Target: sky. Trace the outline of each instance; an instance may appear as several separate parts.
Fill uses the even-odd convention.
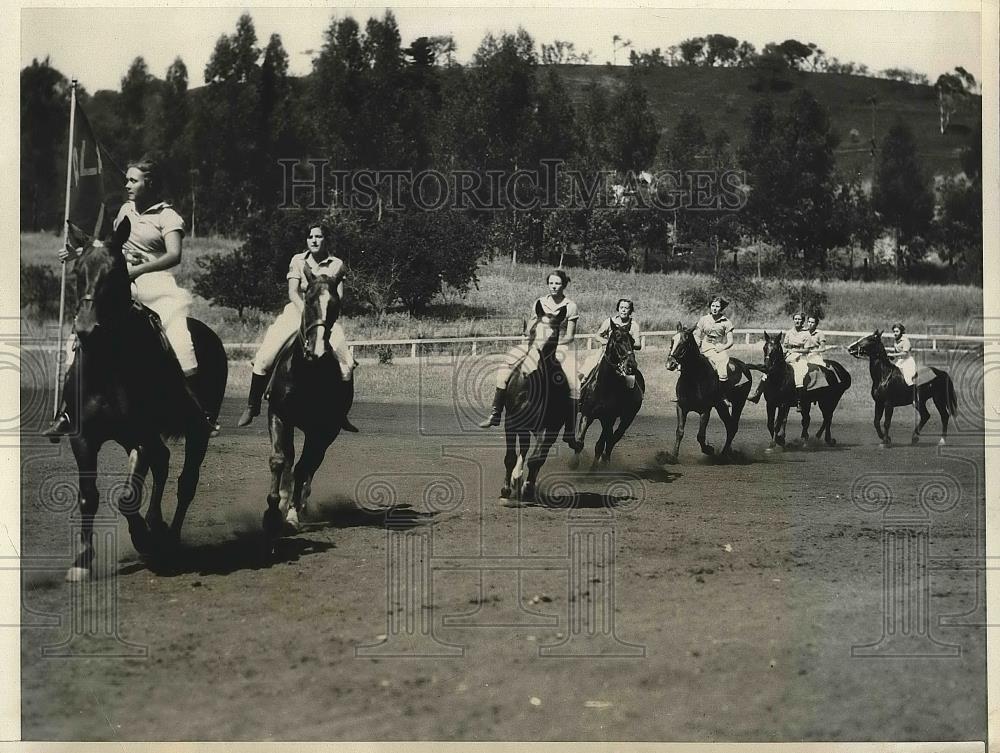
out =
[[[708,0],[689,8],[585,7],[589,0],[580,0],[570,7],[436,7],[392,6],[405,45],[420,36],[452,34],[458,44],[458,62],[467,62],[487,32],[513,31],[522,25],[539,45],[558,39],[573,42],[578,51],[592,51],[596,64],[613,60],[612,37],[617,34],[638,50],[664,49],[690,37],[721,33],[754,43],[759,50],[765,43],[790,38],[816,43],[831,57],[867,64],[872,72],[890,67],[907,67],[927,75],[932,82],[940,74],[962,65],[979,79],[981,70],[979,14],[967,11],[976,5],[960,1],[955,6],[966,11],[913,10],[921,6],[911,3],[908,10],[884,10],[887,4],[872,0],[847,10],[825,11],[813,0],[800,0],[798,9],[786,7],[776,10],[730,10]],[[250,12],[262,47],[273,32],[279,34],[290,57],[290,74],[306,75],[332,18],[352,15],[363,25],[369,16],[382,16],[387,6],[257,7],[168,8],[161,6],[138,8],[23,8],[21,18],[21,66],[49,57],[52,65],[69,78],[76,77],[89,92],[116,88],[133,59],[143,55],[152,73],[161,79],[176,56],[184,59],[192,87],[202,84],[204,70],[219,35],[233,33],[240,13]],[[628,51],[618,53],[617,63],[626,63]]]

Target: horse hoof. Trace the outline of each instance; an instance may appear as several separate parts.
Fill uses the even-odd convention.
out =
[[[521,501],[526,502],[531,502],[535,500],[535,487],[531,484],[525,484],[522,490],[520,497]]]
[[[834,446],[838,443],[836,439],[831,437],[825,441],[828,446]]]
[[[509,486],[505,486],[500,489],[499,498],[502,499],[509,499],[511,494],[511,489]]]
[[[943,437],[941,437],[938,442],[938,446],[944,446],[948,443],[946,443],[946,439]]]
[[[915,435],[914,434],[911,438],[911,445],[915,445],[914,446],[919,444],[920,440],[919,436]]]
[[[704,445],[701,449],[702,453],[710,456],[715,454],[715,450],[713,446],[709,445]]]
[[[285,517],[285,523],[288,528],[297,533],[301,529],[298,513],[294,507],[290,507]]]
[[[87,568],[74,566],[69,568],[66,574],[65,579],[66,582],[81,582],[89,580],[91,576],[91,571]]]

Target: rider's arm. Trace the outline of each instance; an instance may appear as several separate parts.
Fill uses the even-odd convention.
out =
[[[577,319],[568,320],[566,331],[560,341],[561,346],[572,343],[574,339],[577,326]]]
[[[291,303],[295,304],[300,312],[304,310],[304,301],[299,288],[299,278],[295,277],[290,277],[288,280],[288,296]]]
[[[725,339],[723,343],[717,346],[717,350],[720,352],[731,348],[734,344],[733,329],[728,329],[725,335]]]
[[[169,269],[179,264],[182,256],[182,239],[183,235],[180,230],[174,230],[167,233],[163,238],[166,251],[162,256],[133,266],[129,269],[130,279],[134,280],[142,274]]]
[[[630,335],[633,341],[633,350],[641,350],[641,333],[635,320],[633,317]]]
[[[609,318],[603,322],[598,330],[595,334],[596,335],[595,339],[602,344],[606,344],[608,341],[608,337],[611,327],[611,319]]]

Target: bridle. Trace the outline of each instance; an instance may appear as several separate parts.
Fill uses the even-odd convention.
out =
[[[630,360],[629,356],[635,353],[630,349],[625,349],[624,355],[617,362],[611,358],[610,349],[611,339],[605,348],[602,359],[611,365],[615,372],[623,378],[627,378],[630,374],[629,373]],[[624,337],[629,337],[628,333],[624,332]],[[616,357],[620,353],[615,353]]]

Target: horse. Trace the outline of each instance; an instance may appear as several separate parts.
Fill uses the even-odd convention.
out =
[[[566,376],[556,357],[561,320],[565,315],[565,308],[551,318],[547,333],[541,324],[536,325],[534,337],[543,337],[539,352],[537,366],[526,375],[521,368],[523,361],[515,366],[508,380],[504,400],[504,426],[506,449],[504,461],[505,475],[499,498],[526,501],[534,501],[537,476],[561,430],[566,422],[570,397]],[[536,303],[536,315],[541,317],[543,313]]]
[[[140,555],[149,555],[166,544],[177,544],[188,507],[194,498],[211,430],[184,388],[184,376],[152,311],[132,303],[128,270],[122,249],[131,232],[128,218],[121,222],[107,245],[89,241],[77,262],[78,308],[73,325],[78,341],[78,355],[67,373],[64,392],[67,412],[75,427],[69,439],[79,472],[80,550],[65,577],[74,582],[90,577],[95,557],[93,523],[100,499],[96,483],[98,454],[105,441],[116,441],[128,454],[128,479],[117,505],[126,518],[132,544]],[[217,416],[224,394],[228,371],[226,353],[217,335],[200,321],[189,317],[187,321],[199,367],[194,391],[204,409]],[[184,436],[185,460],[177,485],[177,505],[169,529],[162,518],[161,501],[168,474],[170,453],[164,441]],[[153,486],[145,519],[140,514],[146,472],[152,472]]]
[[[339,316],[341,303],[334,281],[326,275],[316,275],[306,266],[305,271],[307,284],[301,324],[294,340],[285,348],[276,361],[269,389],[268,426],[272,451],[269,460],[272,479],[262,526],[271,539],[280,536],[284,522],[291,530],[298,530],[301,516],[305,514],[313,476],[321,464],[328,449],[342,430],[342,423],[353,404],[354,390],[353,379],[344,379],[329,340],[331,328]],[[301,456],[295,465],[294,431],[297,427],[305,434]]]
[[[919,443],[921,429],[931,417],[926,405],[932,398],[939,413],[942,425],[942,434],[937,444],[945,446],[950,417],[957,416],[957,398],[952,379],[946,371],[932,367],[924,367],[934,374],[931,379],[915,386],[907,385],[901,371],[890,359],[883,344],[881,330],[874,330],[872,334],[864,336],[850,345],[847,352],[859,359],[868,358],[872,383],[871,394],[875,404],[874,425],[883,447],[891,446],[890,427],[894,407],[914,404],[919,415],[911,439],[911,445]],[[883,413],[885,418],[882,426]]]
[[[644,378],[637,365],[631,336],[626,328],[617,326],[612,320],[607,343],[594,375],[588,378],[581,391],[580,412],[578,423],[578,434],[581,450],[588,429],[595,420],[600,420],[602,430],[594,449],[593,469],[600,462],[607,464],[615,447],[632,423],[642,405],[645,389]]]
[[[851,376],[842,365],[832,360],[826,360],[827,367],[835,374],[837,381],[832,383],[827,379],[827,386],[805,391],[801,397],[795,385],[793,368],[786,361],[781,334],[771,336],[765,330],[763,350],[765,379],[763,389],[767,414],[767,425],[771,440],[769,448],[784,447],[787,416],[792,405],[798,403],[801,411],[801,438],[804,442],[809,439],[810,409],[813,403],[817,403],[824,419],[816,435],[817,440],[825,434],[824,441],[829,446],[835,445],[836,441],[831,434],[832,417],[842,397],[851,385]]]
[[[714,367],[707,357],[701,353],[693,335],[693,329],[677,323],[677,333],[673,336],[666,366],[668,370],[680,370],[675,390],[676,398],[677,424],[674,449],[669,461],[676,462],[688,414],[691,410],[699,414],[700,422],[697,436],[702,452],[707,455],[714,455],[714,447],[706,442],[706,432],[711,410],[715,409],[726,427],[726,440],[721,454],[730,455],[733,440],[738,430],[739,420],[748,397],[752,383],[748,366],[738,359],[730,358],[727,380],[720,380]]]

